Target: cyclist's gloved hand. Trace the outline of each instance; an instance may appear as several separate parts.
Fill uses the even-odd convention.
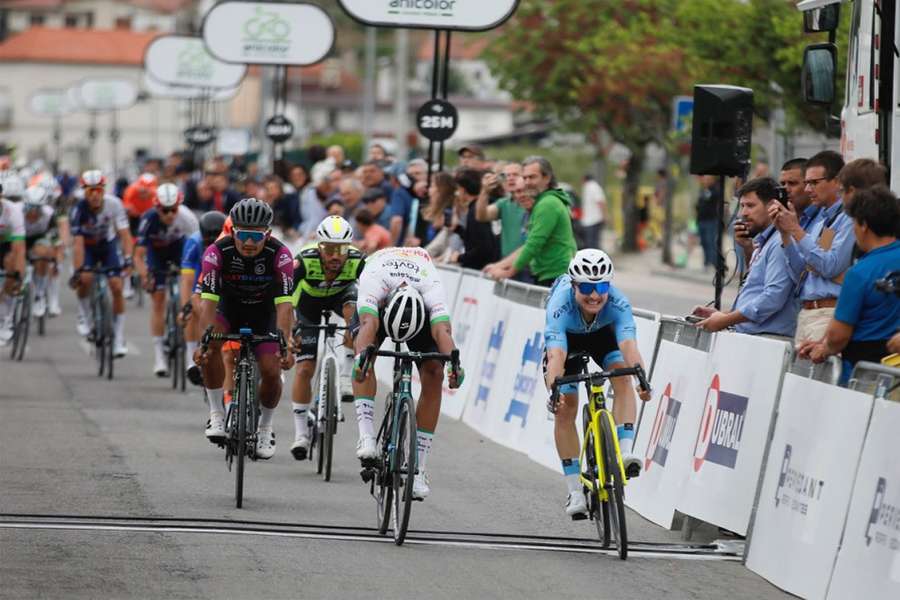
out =
[[[455,372],[450,364],[447,364],[447,370],[448,384],[451,389],[457,389],[463,384],[465,377],[465,371],[461,364]]]

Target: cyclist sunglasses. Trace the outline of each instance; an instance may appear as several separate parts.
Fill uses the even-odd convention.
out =
[[[175,213],[178,211],[178,207],[159,207],[158,210],[163,214],[170,214]]]
[[[597,282],[593,283],[589,282],[581,282],[577,284],[577,288],[582,295],[589,295],[595,291],[600,295],[607,293],[610,287],[610,282]]]
[[[318,246],[321,252],[326,255],[346,255],[349,251],[350,244],[320,243]]]
[[[246,242],[250,241],[254,243],[259,243],[263,241],[267,233],[263,231],[248,230],[234,229],[233,232],[236,239],[242,242]]]

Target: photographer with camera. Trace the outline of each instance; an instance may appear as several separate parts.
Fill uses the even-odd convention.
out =
[[[890,353],[889,340],[896,336],[900,322],[900,295],[888,291],[889,284],[878,284],[900,265],[900,243],[897,239],[896,228],[900,218],[900,202],[888,188],[880,185],[857,191],[846,212],[852,219],[856,241],[863,254],[859,261],[847,271],[834,315],[827,327],[824,337],[801,344],[798,350],[800,355],[820,363],[829,356],[841,352],[844,363],[842,382],[846,382],[854,364],[860,361],[878,362]]]
[[[500,173],[488,172],[483,176],[481,190],[475,205],[476,219],[480,222],[500,221],[500,258],[510,255],[525,242],[525,220],[533,202],[532,197],[526,207],[516,196],[516,191],[522,191],[524,186],[522,179],[522,166],[518,163],[506,163]],[[496,202],[491,203],[492,192],[502,189],[504,193]]]
[[[694,315],[704,317],[697,327],[713,332],[732,327],[737,332],[758,335],[792,336],[796,323],[796,312],[792,296],[794,284],[781,243],[771,219],[769,207],[785,199],[785,190],[773,179],[766,177],[751,180],[737,191],[740,205],[740,219],[735,225],[735,235],[739,244],[744,245],[749,241],[753,248],[749,261],[749,270],[736,299],[733,310],[727,313],[719,312],[707,307],[699,307],[694,310]]]

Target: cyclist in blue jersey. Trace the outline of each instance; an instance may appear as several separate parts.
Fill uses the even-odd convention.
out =
[[[630,303],[623,293],[611,285],[614,271],[612,261],[605,252],[595,249],[582,249],[570,261],[567,274],[561,276],[553,283],[546,309],[545,348],[545,379],[548,390],[557,377],[578,373],[581,365],[579,360],[567,360],[570,353],[587,352],[596,363],[606,370],[643,364],[636,340],[636,328]],[[565,512],[574,518],[585,518],[587,507],[580,480],[580,444],[575,422],[578,406],[577,387],[572,385],[562,387],[555,418],[555,439],[569,493]],[[636,405],[635,392],[628,377],[611,378],[615,398],[613,412],[627,477],[636,477],[640,472],[640,461],[633,452]],[[650,392],[640,392],[641,400],[649,400]]]
[[[176,185],[168,183],[159,186],[155,192],[154,205],[142,215],[138,228],[137,246],[135,253],[135,266],[144,288],[151,296],[150,330],[153,338],[155,359],[153,372],[159,377],[168,376],[168,362],[164,346],[166,290],[166,280],[169,269],[173,266],[180,267],[183,246],[187,237],[199,230],[197,219],[191,211],[182,204],[182,194]]]
[[[202,270],[201,259],[206,248],[214,243],[221,233],[227,217],[222,212],[210,211],[203,214],[199,220],[199,230],[187,238],[182,251],[181,264],[180,300],[182,307],[190,303],[192,307],[191,312],[179,314],[179,324],[183,327],[187,355],[190,362],[187,371],[187,377],[195,385],[202,385],[202,375],[199,367],[194,361],[193,356],[201,336],[198,319],[191,317],[200,308],[200,285],[199,280]]]

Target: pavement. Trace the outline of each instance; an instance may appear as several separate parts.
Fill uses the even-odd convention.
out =
[[[334,539],[336,527],[375,527],[375,505],[361,481],[354,453],[356,434],[352,405],[344,405],[348,419],[337,432],[333,482],[323,483],[310,462],[295,462],[288,451],[293,433],[289,402],[282,401],[275,418],[278,450],[274,459],[247,464],[244,509],[234,508],[233,475],[226,470],[223,451],[204,440],[206,409],[196,388],[186,393],[172,392],[169,381],[153,377],[146,311],[130,306],[126,329],[131,355],[117,361],[114,381],[101,380],[74,331],[73,300],[67,296],[64,316],[49,321],[46,338],[32,337],[23,363],[0,359],[0,419],[4,452],[0,461],[0,598],[491,598],[598,597],[753,600],[789,597],[735,561],[633,553],[625,563],[610,555],[466,545],[408,543],[402,547],[358,539]],[[442,420],[429,464],[433,495],[413,507],[410,536],[426,530],[555,536],[589,539],[596,535],[591,521],[572,522],[564,516],[565,485],[559,476],[523,455],[490,442],[461,423]],[[193,530],[99,527],[47,529],[10,525],[12,515],[70,515],[91,517],[217,519],[218,526],[253,521],[290,525],[311,524],[331,535],[304,537]],[[635,305],[678,310],[703,297],[699,284],[656,277],[627,262],[620,268],[620,283],[633,297]],[[628,522],[632,542],[681,543],[680,533],[661,529],[629,511]],[[695,542],[709,542],[720,534],[711,528],[699,530]]]

